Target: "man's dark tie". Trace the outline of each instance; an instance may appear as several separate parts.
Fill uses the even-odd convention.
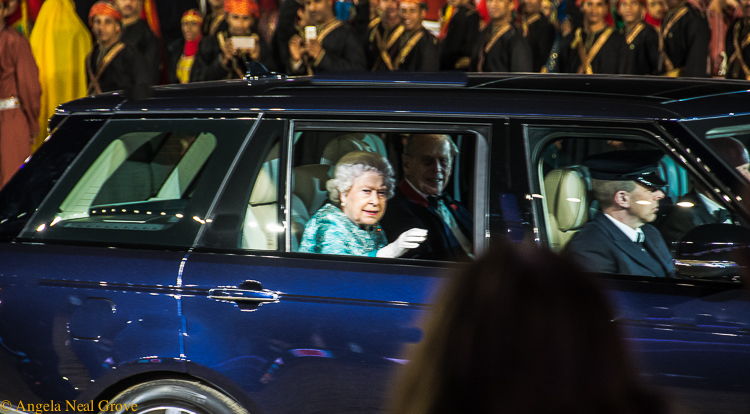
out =
[[[439,202],[439,201],[443,200],[445,204],[445,201],[447,196],[443,195],[432,195],[434,196],[429,196],[427,197],[427,201],[429,206],[434,208],[438,208]]]
[[[641,232],[638,232],[637,235],[636,243],[642,244],[645,240],[645,234]]]

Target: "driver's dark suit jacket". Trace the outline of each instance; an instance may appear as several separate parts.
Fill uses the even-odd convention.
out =
[[[671,277],[675,274],[671,255],[667,246],[658,230],[648,223],[641,227],[646,239],[642,245],[631,240],[600,211],[591,222],[586,223],[583,227],[571,240],[565,248],[565,254],[573,259],[585,270],[593,272],[661,277]]]

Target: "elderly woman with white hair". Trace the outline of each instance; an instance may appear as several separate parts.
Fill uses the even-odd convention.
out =
[[[385,212],[387,199],[393,197],[394,177],[393,169],[386,159],[379,154],[363,151],[356,151],[344,155],[336,165],[334,178],[328,181],[326,185],[331,202],[319,209],[306,225],[300,245],[299,252],[380,257],[399,257],[409,249],[417,248],[426,238],[427,230],[415,228],[405,232],[394,242],[389,245],[379,222]]]

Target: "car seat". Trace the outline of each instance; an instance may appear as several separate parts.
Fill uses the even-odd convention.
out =
[[[548,239],[552,251],[561,251],[574,234],[589,220],[589,193],[590,185],[586,168],[581,166],[570,166],[552,170],[544,177],[544,200]]]
[[[241,245],[242,249],[267,250],[276,250],[278,245],[278,233],[283,230],[278,223],[278,214],[277,189],[276,184],[266,168],[261,168],[257,178],[248,205],[243,226]]]

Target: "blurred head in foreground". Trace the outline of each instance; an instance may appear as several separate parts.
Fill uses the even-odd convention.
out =
[[[665,413],[663,402],[639,384],[635,368],[626,350],[607,301],[595,282],[580,272],[574,263],[533,245],[513,246],[507,245],[490,252],[447,282],[428,318],[423,341],[417,345],[396,385],[390,414],[474,413],[549,413],[564,414],[609,413]]]

